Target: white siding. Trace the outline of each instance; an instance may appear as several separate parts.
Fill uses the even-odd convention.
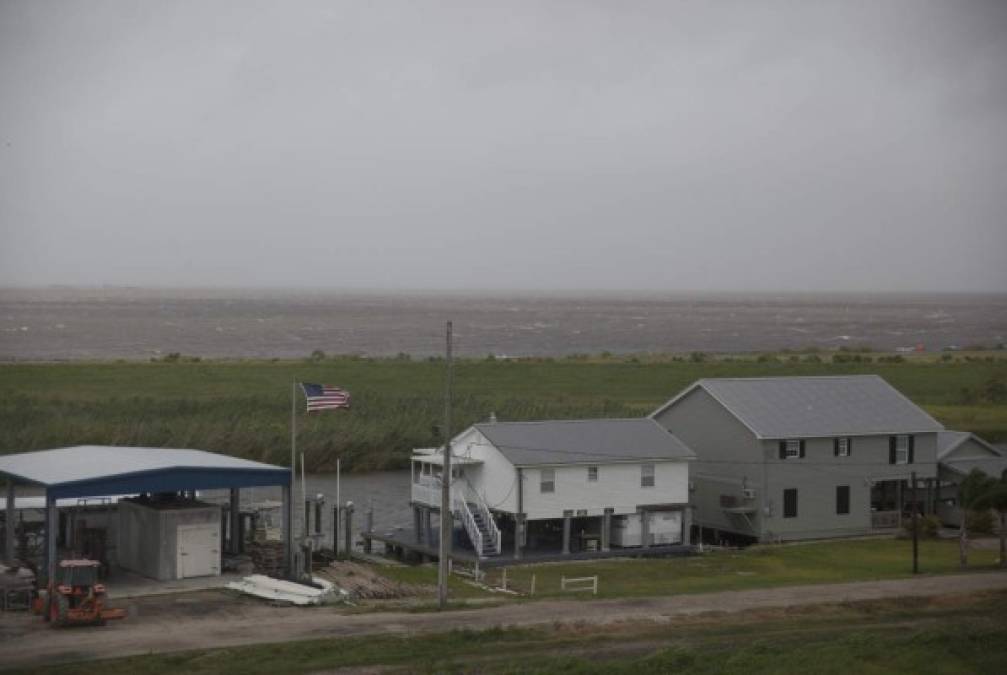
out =
[[[477,429],[471,428],[456,438],[452,455],[482,460],[482,465],[470,465],[465,468],[465,474],[473,488],[477,491],[492,510],[513,513],[517,512],[517,470]]]
[[[683,504],[688,502],[689,465],[686,461],[655,462],[655,487],[641,488],[641,463],[598,464],[598,482],[589,482],[587,465],[547,467],[555,469],[555,492],[542,494],[540,488],[541,468],[524,468],[524,509],[529,519],[562,518],[564,510],[585,511],[587,516],[601,516],[606,508],[613,508],[616,515],[635,513],[639,506],[663,504]]]

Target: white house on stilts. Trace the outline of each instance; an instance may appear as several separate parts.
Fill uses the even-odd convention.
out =
[[[690,544],[689,465],[695,453],[656,421],[647,418],[522,422],[489,422],[472,425],[452,441],[452,510],[455,521],[455,546],[470,547],[481,560],[510,553],[517,559],[528,557],[602,554],[614,549],[647,549]],[[412,455],[412,500],[416,540],[432,548],[437,535],[431,526],[440,507],[443,449],[419,449]]]

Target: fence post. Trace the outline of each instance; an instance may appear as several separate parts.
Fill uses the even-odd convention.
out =
[[[536,583],[536,576],[533,572],[531,579],[530,588],[530,595],[533,596],[535,595]]]

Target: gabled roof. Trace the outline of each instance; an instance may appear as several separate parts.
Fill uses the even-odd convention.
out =
[[[515,466],[582,464],[588,463],[599,464],[648,460],[689,460],[695,457],[694,453],[677,438],[655,421],[647,418],[632,419],[600,419],[524,422],[499,422],[475,424],[474,428],[480,432]]]
[[[967,441],[972,440],[981,447],[988,451],[991,456],[995,457],[1004,455],[1001,451],[980,437],[972,433],[960,431],[946,430],[938,433],[937,440],[937,456],[938,460],[945,459],[963,444]]]
[[[843,376],[739,378],[701,379],[650,415],[655,418],[697,388],[703,388],[760,439],[933,432],[942,431],[944,427],[879,376],[875,375]]]
[[[937,456],[941,467],[961,475],[967,475],[974,469],[978,469],[991,476],[998,477],[1004,474],[1007,469],[1007,457],[1004,453],[981,438],[969,432],[953,431],[938,432],[937,449]],[[984,457],[966,456],[955,456],[955,451],[970,439],[980,447],[987,451],[988,455]]]
[[[188,490],[290,484],[290,469],[198,450],[115,446],[92,446],[88,445],[0,456],[0,475],[12,477],[15,481],[44,486],[49,497],[74,497]]]

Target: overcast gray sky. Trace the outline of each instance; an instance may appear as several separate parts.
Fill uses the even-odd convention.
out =
[[[431,2],[239,2],[0,0],[0,284],[125,284],[457,289],[838,290],[1007,290],[1007,1],[738,2]]]

